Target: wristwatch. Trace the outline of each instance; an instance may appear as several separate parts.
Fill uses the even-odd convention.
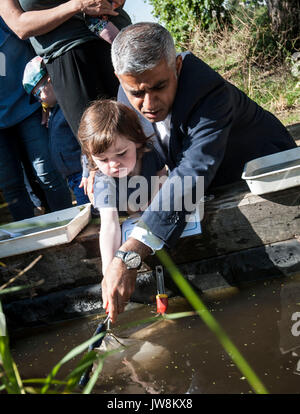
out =
[[[125,264],[128,270],[129,269],[138,269],[140,268],[142,263],[141,256],[137,253],[133,251],[130,251],[124,252],[120,250],[119,250],[115,253],[115,257],[117,257],[121,259]]]

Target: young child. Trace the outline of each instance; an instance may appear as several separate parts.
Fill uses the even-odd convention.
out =
[[[83,114],[78,131],[78,137],[84,153],[87,154],[91,168],[96,169],[94,185],[94,207],[99,208],[101,220],[100,237],[100,249],[102,261],[102,273],[105,274],[107,268],[121,244],[121,230],[119,222],[119,213],[131,213],[137,211],[137,204],[140,210],[144,209],[159,187],[153,189],[151,177],[166,175],[166,169],[163,161],[151,142],[151,137],[145,136],[137,115],[134,111],[122,103],[110,100],[100,100],[92,103]],[[136,189],[132,183],[141,176],[148,185],[144,185],[140,190],[144,190],[146,197],[141,197],[147,204],[141,208],[141,201],[135,205],[130,199]]]
[[[81,162],[81,148],[76,138],[73,134],[57,102],[54,92],[52,84],[42,57],[36,56],[25,67],[23,79],[23,85],[27,93],[41,102],[44,110],[44,122],[48,128],[49,142],[49,147],[52,160],[56,168],[63,177],[67,179],[68,185],[73,192],[78,205],[89,203],[89,199],[85,193],[84,185],[83,170]]]

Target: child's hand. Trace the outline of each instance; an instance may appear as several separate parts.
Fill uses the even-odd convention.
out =
[[[84,192],[88,197],[91,203],[94,204],[94,184],[96,171],[90,171],[89,176],[90,177],[82,177],[81,184],[80,182],[79,188],[82,188],[83,186]]]
[[[86,194],[87,196],[87,191],[88,177],[82,177],[79,187],[79,188],[83,188],[85,196]]]
[[[43,108],[42,113],[42,119],[41,124],[45,126],[47,129],[48,127],[49,117],[50,113],[50,109],[49,107],[47,108]]]
[[[93,186],[92,187],[89,183],[89,177],[82,177],[81,184],[80,182],[79,188],[81,188],[83,187],[85,195],[87,195],[89,199],[92,204],[94,203]]]

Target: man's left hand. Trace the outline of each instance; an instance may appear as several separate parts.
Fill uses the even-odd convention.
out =
[[[103,305],[110,317],[112,323],[116,322],[118,314],[123,312],[126,304],[127,304],[135,288],[135,283],[137,275],[137,269],[131,269],[129,271],[123,261],[119,258],[114,257],[108,267],[102,281],[102,293]],[[135,251],[140,255],[142,260],[147,256],[152,253],[152,250],[147,246],[141,242],[131,237],[118,249],[122,251]]]
[[[123,262],[119,258],[114,258],[108,267],[105,275],[102,281],[102,288],[103,306],[110,317],[113,324],[116,320],[118,314],[123,312],[125,306],[128,302],[135,288],[135,283],[137,275],[137,270],[135,269],[128,270]]]

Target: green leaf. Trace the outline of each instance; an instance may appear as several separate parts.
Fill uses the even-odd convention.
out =
[[[156,251],[156,254],[161,262],[167,269],[174,281],[208,327],[216,336],[223,347],[236,365],[244,375],[255,392],[261,394],[266,394],[268,393],[262,382],[260,380],[247,362],[214,317],[212,315],[200,298],[188,282],[183,276],[170,257],[164,249]]]
[[[105,333],[101,333],[99,334],[94,336],[88,340],[73,349],[60,360],[55,366],[52,370],[51,372],[46,379],[46,383],[41,392],[46,393],[49,387],[51,381],[55,376],[63,364],[67,363],[68,362],[75,357],[86,350],[89,346],[89,345],[93,343],[97,340],[101,338],[105,335]]]

